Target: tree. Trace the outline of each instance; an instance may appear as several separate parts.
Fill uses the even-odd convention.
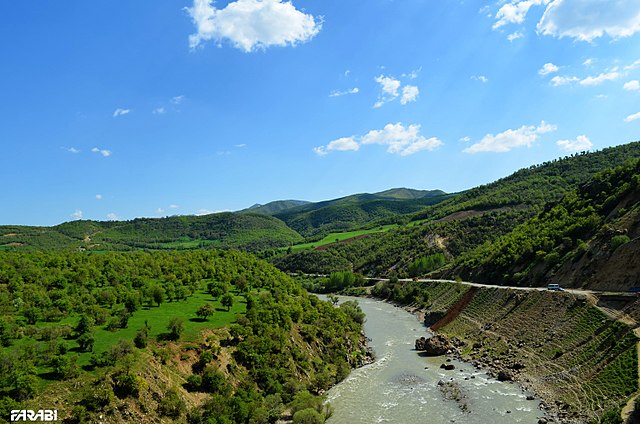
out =
[[[85,314],[83,314],[80,318],[79,322],[76,327],[75,330],[77,334],[81,335],[89,332],[93,330],[94,321],[92,318]]]
[[[152,288],[151,295],[153,302],[157,303],[158,307],[159,307],[162,302],[164,301],[165,297],[165,290],[160,286],[157,285]]]
[[[200,318],[204,320],[207,320],[209,316],[213,315],[214,313],[214,307],[210,304],[205,304],[201,306],[200,306],[196,312],[196,315]]]
[[[142,349],[146,347],[148,343],[149,328],[147,326],[140,328],[136,333],[135,337],[134,338],[134,344],[137,348]]]
[[[93,332],[85,332],[78,337],[77,341],[81,350],[87,352],[93,351],[93,347],[95,343],[95,337]]]
[[[167,327],[169,331],[169,338],[175,341],[179,339],[181,335],[184,330],[184,320],[177,317],[173,317],[170,321]]]
[[[232,294],[230,293],[225,293],[222,298],[221,301],[222,306],[226,306],[228,312],[230,309],[233,305],[234,299]]]

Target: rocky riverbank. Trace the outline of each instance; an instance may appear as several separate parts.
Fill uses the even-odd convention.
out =
[[[428,326],[437,328],[438,339],[435,347],[441,352],[443,347],[448,347],[445,352],[451,357],[469,362],[499,380],[517,382],[526,393],[541,399],[544,416],[539,422],[582,423],[598,419],[604,414],[616,414],[638,387],[636,346],[637,340],[630,328],[609,318],[582,298],[567,293],[517,292],[507,289],[490,288],[477,290],[471,295],[464,287],[453,284],[446,288],[428,283],[422,285],[422,290],[430,294],[430,308],[405,307]],[[417,339],[418,345],[425,346],[426,340]]]

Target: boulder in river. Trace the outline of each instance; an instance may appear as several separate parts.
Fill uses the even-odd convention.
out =
[[[452,347],[450,342],[446,336],[442,335],[436,335],[429,338],[422,337],[415,341],[415,349],[420,351],[424,351],[426,355],[431,356],[438,356],[446,354],[448,350]]]

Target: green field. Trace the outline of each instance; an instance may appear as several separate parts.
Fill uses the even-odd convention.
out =
[[[184,331],[181,337],[183,341],[196,341],[201,331],[210,328],[222,328],[234,322],[237,314],[246,313],[246,302],[245,298],[234,293],[234,303],[229,311],[221,305],[220,300],[216,300],[206,291],[201,290],[182,301],[165,302],[158,306],[144,306],[134,313],[129,320],[127,328],[110,331],[103,326],[96,326],[95,335],[95,342],[92,352],[78,352],[79,345],[75,339],[67,342],[69,356],[77,356],[79,366],[89,365],[92,354],[107,351],[120,340],[133,340],[137,331],[147,325],[151,328],[149,335],[150,340],[158,340],[163,334],[168,332],[167,327],[170,320],[175,317],[183,319],[184,323]],[[211,303],[215,309],[215,313],[206,320],[199,319],[196,315],[196,309],[207,303]],[[67,324],[74,328],[79,320],[79,316],[75,315],[66,318],[54,324],[40,322],[37,326],[41,328]],[[28,344],[34,344],[36,340],[25,338],[19,342],[14,344],[14,348]],[[41,368],[41,372],[47,372],[48,368]]]
[[[299,244],[291,247],[292,251],[296,252],[308,249],[312,249],[333,243],[347,240],[364,235],[369,234],[385,232],[398,227],[397,223],[364,230],[359,230],[346,232],[332,233],[329,234],[322,239],[314,242]]]

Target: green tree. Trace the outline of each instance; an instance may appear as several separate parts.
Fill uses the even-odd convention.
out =
[[[207,303],[199,307],[197,311],[196,310],[196,315],[200,318],[204,320],[207,320],[210,315],[211,317],[214,313],[214,307],[210,304]]]
[[[93,350],[93,347],[95,343],[95,336],[93,332],[85,332],[78,337],[77,341],[81,350],[85,352],[89,352]]]
[[[233,305],[234,301],[233,295],[230,293],[226,293],[222,296],[221,303],[223,307],[224,305],[227,309],[228,312]]]
[[[166,328],[169,330],[169,339],[175,341],[179,340],[180,337],[184,330],[184,320],[181,318],[176,317],[172,318]]]

